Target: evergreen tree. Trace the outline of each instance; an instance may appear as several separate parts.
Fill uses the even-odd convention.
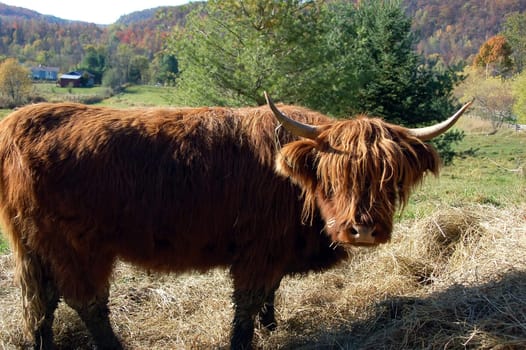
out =
[[[329,27],[326,31],[328,56],[324,59],[331,64],[326,70],[328,79],[325,85],[332,84],[332,91],[327,90],[327,95],[318,97],[321,103],[325,102],[325,109],[336,115],[354,114],[363,112],[383,117],[393,122],[417,125],[439,120],[452,112],[455,107],[452,91],[455,85],[461,78],[454,69],[440,67],[438,60],[426,60],[414,52],[415,39],[411,31],[411,21],[404,13],[399,1],[372,0],[359,2],[358,6],[347,2],[336,2],[328,13],[330,17],[324,23]]]
[[[92,45],[85,46],[85,53],[82,62],[80,66],[80,70],[85,70],[89,72],[94,75],[94,79],[95,83],[100,84],[102,80],[102,76],[107,68],[106,66],[107,62],[107,55],[105,47],[96,47]]]
[[[392,121],[415,125],[425,124],[442,119],[454,111],[455,105],[452,93],[453,87],[461,79],[453,69],[438,68],[435,61],[426,61],[412,50],[416,41],[411,33],[411,21],[404,14],[399,1],[385,0],[362,1],[357,3],[345,1],[275,1],[271,0],[223,1],[211,0],[189,16],[186,29],[178,31],[169,47],[180,63],[181,75],[179,86],[187,104],[207,104],[240,105],[264,103],[262,90],[266,90],[283,102],[302,104],[338,117],[363,112],[383,117]]]
[[[212,104],[235,105],[264,104],[263,92],[266,88],[281,99],[293,99],[291,91],[304,80],[297,77],[316,68],[312,54],[316,52],[317,38],[316,31],[319,27],[320,1],[307,1],[293,0],[283,1],[261,0],[250,0],[241,2],[232,0],[223,1],[211,0],[193,12],[188,18],[186,28],[177,33],[170,48],[173,54],[177,57],[181,71],[179,86],[187,104]]]

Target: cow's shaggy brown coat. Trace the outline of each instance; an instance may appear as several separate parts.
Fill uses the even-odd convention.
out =
[[[406,202],[411,189],[427,172],[438,173],[439,160],[435,151],[402,128],[375,119],[361,118],[337,121],[310,110],[291,106],[280,106],[291,118],[315,125],[326,125],[317,139],[298,139],[282,128],[277,128],[277,123],[268,107],[236,109],[218,108],[172,109],[136,109],[120,110],[66,103],[50,104],[44,103],[21,108],[0,122],[0,215],[15,255],[18,280],[22,288],[26,327],[38,347],[51,348],[53,313],[60,297],[76,309],[100,348],[120,348],[120,343],[113,333],[108,318],[108,281],[117,258],[157,271],[205,270],[217,266],[229,267],[233,278],[235,310],[231,343],[233,348],[249,348],[252,340],[255,316],[258,312],[262,325],[272,330],[275,326],[273,303],[274,293],[284,275],[327,269],[346,258],[347,252],[339,242],[353,243],[353,224],[375,227],[375,244],[389,241],[395,209]]]

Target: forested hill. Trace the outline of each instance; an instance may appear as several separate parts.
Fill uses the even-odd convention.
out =
[[[124,15],[114,24],[105,26],[89,23],[63,20],[52,16],[46,16],[33,11],[0,3],[0,57],[16,57],[23,62],[59,67],[65,71],[81,63],[86,46],[91,45],[115,50],[119,44],[125,44],[135,53],[151,58],[161,49],[164,39],[174,25],[184,26],[186,15],[198,4],[194,2],[187,5],[172,7],[160,7]],[[426,55],[437,54],[441,55],[446,63],[454,63],[465,60],[470,60],[485,40],[501,31],[503,22],[508,14],[515,11],[522,12],[526,10],[526,0],[402,0],[408,14],[413,20],[413,27],[419,38],[417,49]]]
[[[116,36],[120,42],[128,45],[137,47],[145,50],[150,56],[161,49],[164,38],[170,31],[173,26],[184,26],[186,15],[197,6],[196,2],[191,4],[174,7],[168,7],[164,6],[131,13],[120,17],[117,22],[108,28],[108,33]]]
[[[43,15],[35,11],[19,7],[6,5],[7,4],[0,3],[0,17],[10,19],[40,20],[39,21],[55,23],[66,23],[71,21],[66,20],[56,17],[48,15]]]
[[[500,32],[507,15],[513,12],[526,12],[526,0],[403,0],[408,12],[413,21],[413,28],[419,38],[418,50],[427,56],[431,54],[440,54],[447,63],[452,63],[467,59],[474,55],[485,41]]]
[[[156,52],[161,50],[164,37],[170,32],[173,26],[184,25],[185,16],[198,4],[194,3],[175,7],[163,7],[137,12],[123,16],[114,24],[105,26],[93,23],[64,20],[19,7],[11,6],[0,3],[0,57],[15,57],[24,63],[59,67],[63,71],[71,69],[79,65],[82,60],[87,47],[102,47],[107,49],[109,54],[116,51],[121,44],[127,46],[132,53],[145,56],[150,59],[154,57]]]

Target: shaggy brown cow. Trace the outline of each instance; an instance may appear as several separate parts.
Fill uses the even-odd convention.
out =
[[[168,271],[206,270],[218,266],[229,267],[234,284],[235,313],[231,338],[231,348],[249,348],[253,337],[254,319],[258,313],[263,327],[275,328],[273,298],[282,277],[288,274],[328,269],[347,257],[346,244],[379,244],[390,240],[395,210],[406,202],[411,189],[421,181],[426,172],[438,173],[439,159],[432,147],[423,142],[450,127],[467,106],[436,129],[411,130],[374,119],[333,120],[326,116],[300,107],[282,106],[289,119],[269,101],[270,107],[247,108],[143,109],[121,110],[68,103],[30,105],[16,111],[0,122],[0,215],[16,259],[16,275],[22,289],[25,325],[37,348],[51,348],[53,344],[52,325],[54,312],[61,297],[77,311],[100,349],[117,349],[121,346],[110,325],[107,308],[109,279],[116,259],[121,259],[151,270]],[[286,127],[279,129],[277,119]]]

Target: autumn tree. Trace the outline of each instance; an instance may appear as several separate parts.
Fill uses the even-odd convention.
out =
[[[27,101],[32,87],[32,83],[29,70],[20,65],[16,59],[12,58],[8,58],[0,64],[0,91],[5,100],[4,103],[7,106],[17,106],[22,104]]]
[[[516,119],[512,109],[516,98],[512,92],[512,84],[511,80],[502,79],[499,77],[486,77],[484,72],[473,68],[468,68],[467,73],[468,77],[461,85],[457,91],[463,101],[467,101],[475,98],[473,107],[471,108],[474,114],[491,121],[494,133],[505,123],[515,123]]]
[[[505,76],[512,71],[512,62],[511,57],[512,51],[511,47],[506,38],[502,35],[496,35],[487,40],[480,48],[479,51],[474,60],[474,66],[484,68],[486,78],[493,76]]]

